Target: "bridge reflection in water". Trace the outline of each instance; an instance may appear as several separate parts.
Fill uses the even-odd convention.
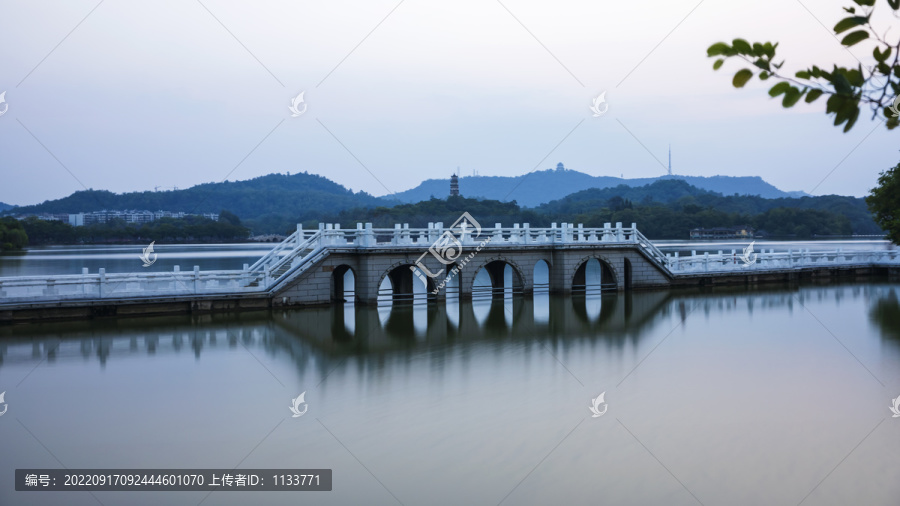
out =
[[[471,300],[448,299],[447,304],[396,304],[377,308],[350,303],[321,308],[288,309],[238,313],[95,320],[87,322],[53,323],[0,327],[0,370],[5,365],[97,359],[102,366],[109,360],[136,355],[158,355],[192,353],[198,361],[206,349],[243,347],[272,356],[289,355],[301,374],[312,368],[324,378],[350,356],[375,357],[374,365],[387,353],[407,351],[430,346],[450,347],[495,340],[537,342],[553,350],[600,346],[619,351],[637,347],[639,341],[661,322],[684,320],[693,307],[701,313],[748,312],[769,307],[799,308],[804,301],[863,297],[870,301],[870,319],[880,327],[883,341],[900,348],[900,303],[896,284],[849,284],[746,291],[725,289],[713,291],[689,290],[625,293],[617,295],[594,294],[563,296],[539,294],[529,297],[507,295]]]

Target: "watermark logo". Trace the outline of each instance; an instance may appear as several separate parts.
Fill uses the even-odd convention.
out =
[[[292,99],[289,108],[292,117],[298,117],[305,113],[307,109],[307,105],[304,100],[305,91],[301,91],[298,96]],[[300,108],[302,105],[302,109]]]
[[[896,117],[900,117],[900,95],[898,95],[893,101],[893,102],[889,107],[890,111],[891,111],[893,116]]]
[[[457,220],[434,241],[427,251],[422,254],[410,268],[415,275],[427,285],[426,275],[430,278],[435,278],[441,275],[445,269],[441,268],[437,272],[433,272],[424,265],[423,260],[429,253],[437,259],[441,264],[445,265],[457,264],[447,274],[444,280],[431,292],[436,294],[489,242],[491,237],[486,238],[466,257],[461,260],[464,250],[464,245],[468,237],[473,240],[481,236],[482,227],[468,212],[464,212]]]
[[[292,404],[289,408],[292,413],[293,413],[292,418],[302,417],[308,410],[308,405],[305,401],[305,396],[306,390],[296,398],[292,400]],[[301,412],[300,407],[303,404],[303,409]]]
[[[755,264],[758,258],[758,255],[753,253],[754,249],[753,248],[755,241],[753,241],[743,250],[743,254],[739,257],[744,264],[743,266],[749,266]]]
[[[433,279],[443,273],[443,269],[433,273],[424,266],[423,259],[429,253],[445,266],[453,263],[463,254],[463,245],[468,234],[473,238],[481,236],[482,227],[468,212],[464,212],[456,221],[435,240],[425,253],[418,258],[411,268],[421,279],[421,274],[417,272],[417,268]]]
[[[143,262],[143,267],[148,267],[152,265],[157,259],[157,254],[155,253],[153,248],[155,241],[152,241],[148,247],[143,248],[143,252],[140,256],[140,258]]]
[[[8,405],[5,401],[4,397],[6,392],[5,391],[1,393],[0,394],[0,405],[4,406],[2,411],[0,411],[0,416],[4,415],[7,411],[8,409]]]
[[[608,406],[604,399],[605,395],[605,390],[597,397],[592,400],[592,404],[588,409],[593,413],[591,418],[596,418],[601,416],[607,412]],[[602,403],[603,407],[602,411],[599,410]]]
[[[606,90],[594,98],[590,107],[590,109],[593,113],[593,117],[599,117],[603,115],[607,112],[609,108],[609,104],[605,101]]]
[[[4,115],[8,110],[9,106],[5,99],[5,95],[6,91],[3,91],[0,95],[0,105],[2,105],[2,109],[0,109],[0,116]]]
[[[893,405],[888,408],[894,413],[893,414],[892,418],[900,418],[900,396],[896,397],[898,398],[892,399]],[[2,395],[0,395],[0,399],[2,399]]]

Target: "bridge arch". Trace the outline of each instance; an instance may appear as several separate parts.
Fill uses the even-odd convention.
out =
[[[422,276],[427,281],[424,283],[413,273],[412,267],[416,267],[414,263],[407,261],[399,261],[389,266],[380,277],[376,286],[378,287],[378,300],[387,295],[393,303],[402,302],[413,302],[415,294],[414,283],[424,284],[425,293],[429,300],[434,297],[433,293],[437,287],[434,279],[427,276]],[[382,288],[386,280],[390,285],[390,289]]]
[[[604,256],[600,255],[588,255],[583,257],[576,263],[574,268],[569,277],[571,290],[574,292],[584,292],[587,288],[587,271],[588,263],[592,260],[598,260],[600,267],[600,288],[601,292],[614,291],[618,290],[620,276],[613,262]]]
[[[530,282],[531,277],[527,276],[525,272],[518,262],[506,256],[499,255],[495,255],[480,260],[471,270],[471,276],[468,282],[473,285],[478,274],[483,269],[489,276],[492,294],[498,295],[502,295],[505,289],[505,267],[509,266],[512,272],[511,287],[514,292],[521,292],[530,286]],[[470,286],[470,291],[475,286]]]
[[[350,290],[353,294],[354,300],[356,297],[357,272],[349,265],[345,264],[341,264],[334,267],[331,276],[331,300],[338,302],[346,302],[347,285],[347,281],[351,282]]]
[[[532,268],[531,286],[533,293],[544,293],[549,292],[551,267],[550,262],[546,259],[541,258],[536,261]]]

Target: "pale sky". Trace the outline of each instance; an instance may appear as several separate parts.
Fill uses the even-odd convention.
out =
[[[740,37],[753,41],[776,40],[790,73],[809,64],[871,62],[871,44],[862,43],[847,52],[829,32],[851,1],[814,0],[648,0],[641,3],[508,0],[461,0],[450,3],[403,0],[285,2],[73,0],[62,2],[4,0],[0,13],[0,92],[6,91],[7,113],[0,117],[1,202],[24,205],[62,197],[85,187],[127,192],[250,178],[274,172],[317,172],[349,188],[380,195],[415,187],[422,179],[446,177],[459,166],[461,174],[514,176],[564,163],[569,168],[595,175],[646,177],[664,174],[667,147],[671,142],[676,175],[759,175],[781,189],[863,196],[876,184],[877,175],[900,160],[900,132],[877,127],[865,109],[855,129],[846,135],[824,114],[825,100],[787,110],[765,94],[770,84],[755,80],[741,91],[730,86],[737,60],[714,72],[705,49],[714,42]],[[596,119],[589,109],[593,98],[605,90],[609,111]],[[876,16],[876,25],[898,37],[900,20]],[[307,111],[292,118],[288,105],[302,90]]]

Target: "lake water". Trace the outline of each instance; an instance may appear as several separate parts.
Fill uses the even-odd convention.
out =
[[[327,308],[0,326],[0,392],[5,392],[6,413],[0,417],[0,497],[1,505],[215,505],[276,504],[533,505],[560,504],[896,505],[900,496],[900,422],[888,408],[900,392],[900,283],[870,282],[732,289],[637,292],[617,295],[507,297],[431,305],[360,307],[349,304]],[[15,468],[331,468],[335,487],[329,492],[14,492]],[[181,247],[180,265],[239,266],[258,257],[255,245],[232,248]],[[80,268],[86,254],[80,249],[59,254],[81,258],[40,259],[47,269]],[[291,417],[291,401],[304,391],[308,410],[302,417]],[[130,268],[135,247],[122,247],[121,268]],[[601,392],[605,395],[597,417],[588,409]],[[27,254],[13,269],[37,269]]]

